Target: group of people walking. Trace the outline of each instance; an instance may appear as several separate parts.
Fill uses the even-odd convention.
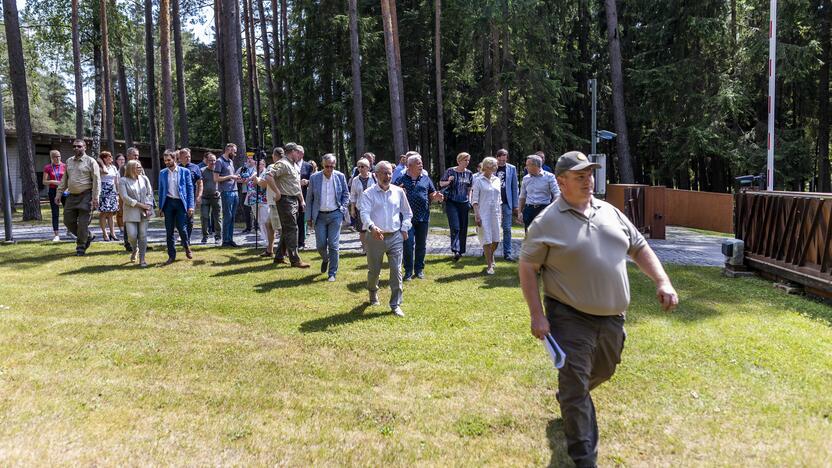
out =
[[[578,466],[596,466],[599,435],[590,391],[613,376],[624,346],[624,318],[630,299],[626,261],[628,257],[656,284],[656,297],[664,310],[676,308],[679,298],[656,255],[637,228],[617,208],[593,197],[595,163],[578,151],[563,154],[550,172],[541,153],[527,156],[522,183],[505,149],[483,159],[476,174],[468,169],[472,156],[460,152],[456,165],[443,173],[437,190],[415,151],[401,156],[396,167],[365,152],[350,177],[335,169],[337,160],[331,153],[321,157],[322,171],[315,172],[304,160],[304,148],[292,142],[274,150],[271,164],[247,160],[245,171],[233,168],[237,147],[230,143],[219,158],[208,152],[200,166],[191,163],[189,150],[166,151],[158,182],[158,204],[134,148],[129,149],[121,171],[113,171],[110,153],[102,153],[101,163],[86,155],[83,139],[74,141],[74,155],[64,165],[54,151],[44,176],[53,210],[53,227],[57,236],[57,207],[64,204],[64,223],[76,239],[76,254],[83,256],[94,238],[88,228],[92,212],[115,213],[120,209],[132,256],[145,266],[148,221],[157,209],[165,219],[168,265],[177,259],[173,231],[177,231],[186,256],[192,258],[190,239],[196,206],[200,204],[203,243],[213,234],[225,246],[236,246],[233,237],[234,216],[239,202],[237,183],[246,187],[243,203],[251,217],[246,229],[258,229],[266,235],[265,255],[297,268],[310,268],[298,255],[305,223],[314,225],[322,272],[333,282],[338,276],[340,229],[349,215],[366,252],[368,303],[379,304],[379,280],[385,254],[389,263],[390,311],[402,317],[402,282],[424,277],[426,243],[432,202],[445,202],[454,261],[466,253],[469,212],[473,210],[479,239],[484,249],[488,274],[494,274],[494,255],[499,243],[503,242],[503,257],[512,263],[511,226],[516,218],[527,230],[518,267],[521,288],[530,312],[532,334],[542,340],[550,334],[565,351],[566,359],[559,371],[557,400],[560,405],[569,455]],[[107,214],[101,222],[103,237],[117,239]]]

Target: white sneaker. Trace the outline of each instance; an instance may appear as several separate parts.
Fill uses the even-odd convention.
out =
[[[489,275],[494,275],[495,273],[493,266],[489,266],[486,271],[486,274]]]
[[[55,235],[52,240],[54,242],[60,242],[60,240],[61,240],[59,235]]]
[[[379,301],[377,296],[377,292],[373,291],[369,291],[369,304],[372,306],[379,305]]]
[[[402,309],[398,306],[396,306],[396,307],[392,309],[392,313],[400,317],[404,317],[405,315]]]
[[[336,277],[334,276],[329,276],[327,281],[330,282],[334,282],[336,281]]]

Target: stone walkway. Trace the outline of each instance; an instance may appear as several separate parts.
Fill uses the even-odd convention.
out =
[[[706,235],[684,228],[668,226],[665,240],[648,240],[663,263],[705,266],[723,266],[724,258],[721,253],[721,243],[723,237]],[[52,237],[50,226],[16,225],[13,231],[15,241],[50,241]],[[440,228],[431,228],[427,243],[427,254],[451,255],[447,230]],[[360,251],[360,244],[357,233],[345,228],[341,236],[341,248],[346,251]],[[164,229],[157,219],[149,229],[149,243],[154,244],[163,244],[165,239]],[[466,256],[482,256],[482,249],[475,235],[468,235]],[[237,234],[234,241],[243,246],[254,247],[256,237],[252,234],[247,235]],[[518,256],[522,241],[522,232],[515,229],[512,244],[512,255]],[[314,233],[310,231],[306,243],[306,250],[314,249],[315,243]],[[201,238],[197,222],[192,241],[195,246],[199,246]],[[98,241],[101,237],[98,226],[96,222],[90,226]],[[65,229],[61,227],[61,241],[72,241],[65,234]],[[502,247],[498,247],[497,257],[502,256]],[[213,245],[213,239],[209,239],[208,246]],[[259,238],[259,245],[263,246],[263,239]]]

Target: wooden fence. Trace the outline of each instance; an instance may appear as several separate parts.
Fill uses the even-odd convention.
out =
[[[744,240],[746,263],[751,267],[769,274],[802,284],[811,291],[826,296],[832,295],[832,253],[829,248],[832,235],[832,194],[790,192],[755,192],[749,191],[736,194],[735,199],[736,205],[735,216],[736,238]]]
[[[644,232],[654,233],[653,238],[664,238],[664,224],[695,228],[727,233],[733,232],[733,196],[729,194],[670,189],[634,184],[614,184],[607,186],[607,195],[606,200],[624,212],[634,224]]]

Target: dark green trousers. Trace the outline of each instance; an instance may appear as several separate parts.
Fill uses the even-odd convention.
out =
[[[590,391],[611,378],[620,360],[626,335],[624,329],[624,316],[599,316],[587,314],[546,296],[544,303],[552,335],[566,354],[566,362],[559,371],[558,382],[559,401],[564,425],[564,431],[569,455],[579,468],[596,466],[599,436],[595,410]]]

